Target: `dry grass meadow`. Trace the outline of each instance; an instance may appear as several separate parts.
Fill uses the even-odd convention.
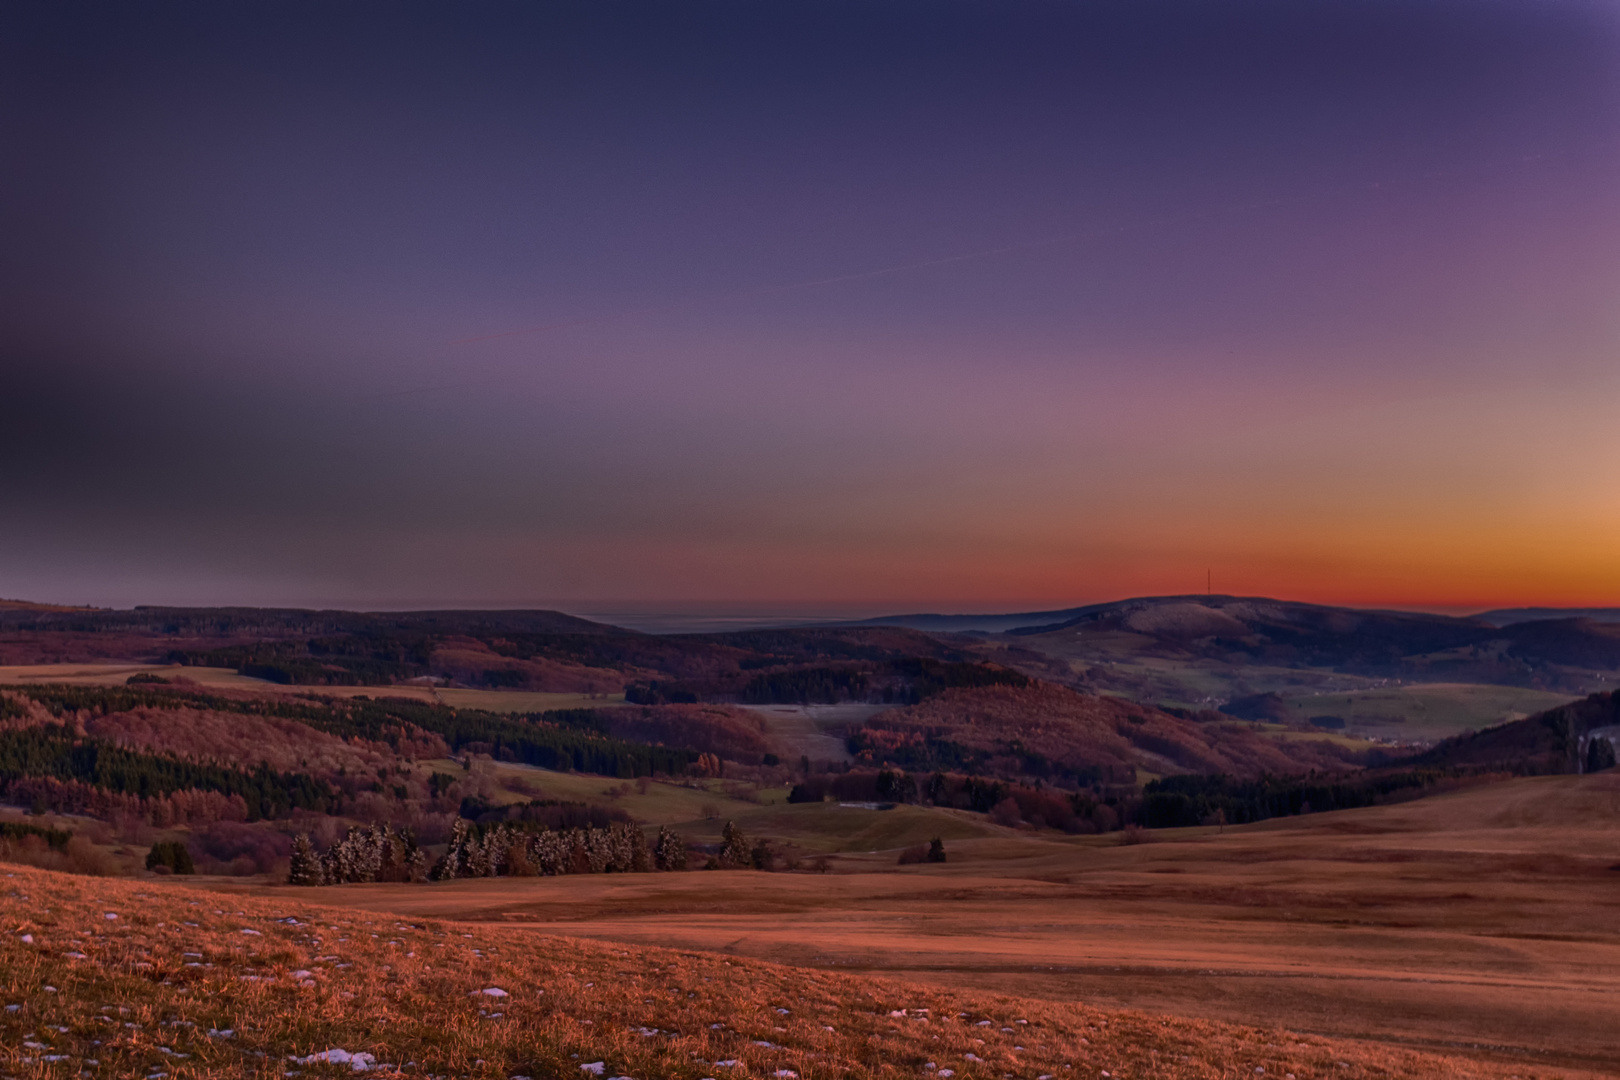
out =
[[[1174,1018],[1047,996],[1011,996],[955,979],[952,985],[856,975],[676,947],[623,946],[508,925],[389,915],[367,909],[397,898],[362,891],[280,889],[267,896],[230,896],[173,883],[94,880],[20,869],[0,879],[7,903],[0,956],[0,1074],[22,1078],[82,1075],[161,1077],[353,1075],[355,1059],[376,1073],[442,1077],[794,1078],[936,1076],[978,1080],[1013,1077],[1483,1077],[1576,1075],[1568,1070],[1460,1058],[1260,1026]],[[707,895],[766,894],[747,874],[666,876],[706,880]],[[329,908],[328,899],[348,899],[355,907]]]
[[[1009,831],[950,842],[947,865],[897,868],[894,851],[834,856],[830,873],[699,872],[291,889],[223,879],[106,881],[19,870],[4,885],[3,1005],[4,1076],[70,1075],[94,1058],[102,1075],[280,1075],[288,1058],[334,1049],[368,1053],[413,1075],[570,1077],[599,1060],[608,1077],[925,1077],[949,1071],[965,1080],[1054,1077],[1574,1077],[1620,1073],[1620,919],[1620,777],[1610,774],[1511,781],[1397,806],[1274,821],[1244,828],[1154,834],[1152,843],[1121,843],[1121,835],[1059,839]]]

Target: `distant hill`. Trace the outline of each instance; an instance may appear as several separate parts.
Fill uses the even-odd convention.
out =
[[[1025,627],[1062,623],[1092,610],[1094,606],[1048,611],[1002,614],[940,614],[918,613],[877,617],[838,624],[848,626],[879,626],[902,627],[928,632],[949,633],[1003,633]]]
[[[1472,618],[1503,628],[1521,622],[1555,620],[1582,619],[1605,623],[1620,623],[1620,608],[1571,608],[1527,607],[1521,608],[1497,609],[1476,614]]]
[[[1354,609],[1250,597],[1192,595],[1145,598],[1095,605],[1059,622],[1015,628],[1006,634],[1025,646],[1068,659],[1102,663],[1179,662],[1213,669],[1312,668],[1365,677],[1414,681],[1500,684],[1581,693],[1620,673],[1620,625],[1576,618],[1519,622],[1500,627],[1484,620],[1423,613]]]
[[[18,602],[0,602],[0,630],[27,631],[149,633],[176,636],[239,637],[256,639],[388,631],[451,634],[507,633],[580,633],[621,634],[633,632],[550,610],[441,610],[385,612],[237,607],[208,608],[141,606],[125,610],[62,607]]]

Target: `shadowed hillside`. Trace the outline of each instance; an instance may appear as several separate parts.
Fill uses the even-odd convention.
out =
[[[1069,783],[1134,783],[1138,771],[1159,774],[1181,772],[1225,773],[1237,776],[1345,769],[1357,764],[1358,753],[1326,738],[1280,741],[1254,732],[1250,725],[1212,715],[1207,723],[1184,718],[1147,706],[1041,683],[1023,687],[1001,686],[949,690],[918,705],[886,711],[870,719],[851,738],[852,748],[865,760],[919,769],[960,769],[992,775],[1041,777]]]

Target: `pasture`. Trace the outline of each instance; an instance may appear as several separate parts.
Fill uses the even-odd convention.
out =
[[[584,922],[538,932],[496,905],[469,922],[384,913],[375,907],[401,906],[380,889],[281,889],[262,897],[209,893],[173,879],[129,883],[18,869],[0,879],[8,904],[0,960],[0,1073],[16,1077],[128,1076],[172,1078],[388,1075],[448,1078],[607,1077],[666,1078],[769,1077],[775,1080],[890,1080],[897,1076],[976,1080],[1143,1077],[1183,1080],[1247,1077],[1436,1080],[1443,1077],[1580,1077],[1592,1071],[1437,1053],[1300,1032],[1290,1026],[1238,1025],[1101,1006],[1094,1002],[1007,994],[967,980],[903,980],[783,964],[722,952],[589,940],[567,935]],[[701,880],[721,905],[744,874],[683,874],[657,878]],[[775,919],[786,930],[797,913],[784,909]]]
[[[1620,990],[1620,927],[1614,919],[1620,875],[1620,775],[1521,779],[1395,806],[1276,820],[1243,828],[1178,830],[1126,844],[1120,834],[1071,838],[983,827],[992,835],[947,839],[948,864],[897,868],[895,850],[835,855],[828,875],[727,872],[454,882],[425,886],[363,886],[322,889],[320,903],[528,931],[539,941],[557,933],[631,945],[658,945],[830,970],[879,973],[945,989],[971,986],[1067,1006],[1073,1002],[1289,1030],[1389,1047],[1418,1047],[1511,1065],[1522,1076],[1550,1069],[1609,1071],[1620,1054],[1612,1004]],[[217,887],[287,903],[288,890],[220,881]],[[805,807],[828,816],[845,808]]]
[[[1412,741],[1436,741],[1467,730],[1475,730],[1524,717],[1569,702],[1570,695],[1517,687],[1476,684],[1439,683],[1373,687],[1344,692],[1282,693],[1283,698],[1300,722],[1326,714],[1347,720],[1347,730],[1362,735]]]

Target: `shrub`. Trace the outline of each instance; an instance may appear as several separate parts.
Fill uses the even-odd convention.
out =
[[[904,849],[897,860],[899,865],[910,865],[919,864],[929,861],[929,849],[923,845],[920,844]]]
[[[942,838],[936,837],[930,843],[927,855],[927,862],[943,863],[947,861],[947,857]]]

